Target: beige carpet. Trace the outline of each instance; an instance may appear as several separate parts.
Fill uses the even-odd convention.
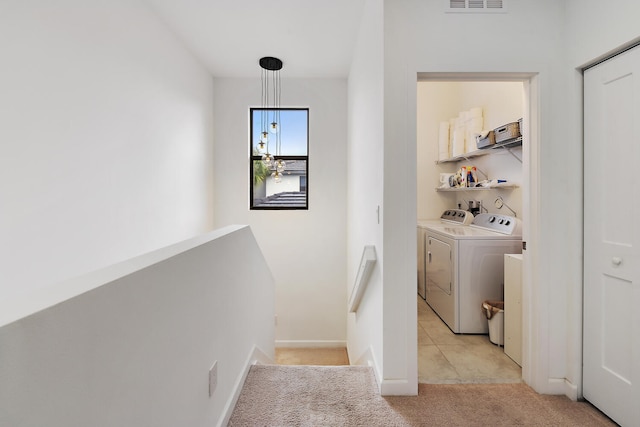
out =
[[[375,377],[371,368],[352,366],[296,366],[256,365],[251,368],[228,426],[477,426],[611,426],[615,425],[588,403],[574,402],[562,396],[545,396],[537,394],[525,384],[473,384],[437,385],[419,384],[419,396],[401,397],[383,397],[378,394]]]

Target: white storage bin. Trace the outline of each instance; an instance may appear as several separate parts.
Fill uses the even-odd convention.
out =
[[[500,346],[504,346],[504,301],[485,301],[482,306],[488,320],[489,338],[492,343]]]

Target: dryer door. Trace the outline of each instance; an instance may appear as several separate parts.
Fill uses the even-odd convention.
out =
[[[448,295],[451,295],[452,289],[451,264],[451,245],[433,236],[427,236],[426,270],[427,286],[427,292],[443,292]]]
[[[454,281],[453,268],[454,262],[453,255],[455,241],[438,237],[427,233],[426,240],[426,260],[425,264],[426,292],[426,300],[429,305],[448,326],[455,334],[457,331],[457,318],[456,293]]]

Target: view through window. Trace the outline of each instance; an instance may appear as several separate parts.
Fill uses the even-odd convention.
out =
[[[250,209],[308,209],[308,108],[280,108],[276,109],[250,108],[250,151],[251,155],[250,168]],[[273,122],[278,122],[278,126],[271,126]],[[276,128],[278,132],[272,132],[270,128]]]

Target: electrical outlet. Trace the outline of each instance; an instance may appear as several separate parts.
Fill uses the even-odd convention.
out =
[[[214,362],[209,371],[209,397],[211,397],[216,389],[218,376],[217,373],[217,361],[214,361]]]

